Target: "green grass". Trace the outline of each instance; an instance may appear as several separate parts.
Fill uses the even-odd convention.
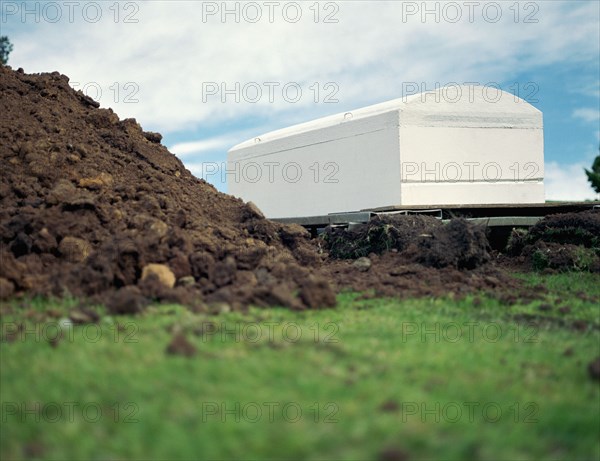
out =
[[[587,364],[599,355],[600,321],[597,300],[600,296],[600,277],[588,274],[562,274],[552,276],[522,275],[529,284],[544,284],[550,291],[546,299],[527,305],[506,306],[486,298],[474,303],[472,299],[362,300],[354,293],[341,294],[337,309],[305,312],[271,309],[211,316],[193,314],[179,306],[154,306],[138,317],[104,317],[99,326],[65,328],[65,336],[55,349],[46,341],[56,333],[56,323],[43,314],[50,308],[66,313],[76,302],[31,301],[26,308],[17,301],[3,307],[2,331],[5,336],[23,321],[26,335],[1,344],[1,372],[2,428],[0,438],[2,459],[219,459],[378,459],[384,450],[402,452],[410,459],[518,460],[523,459],[599,459],[600,388],[588,375]],[[199,352],[192,358],[164,354],[174,330],[184,331]],[[571,307],[570,313],[538,310],[541,303]],[[588,331],[576,331],[569,326],[576,318],[587,321]],[[534,326],[522,320],[524,314],[546,317]],[[590,299],[580,299],[583,291]]]

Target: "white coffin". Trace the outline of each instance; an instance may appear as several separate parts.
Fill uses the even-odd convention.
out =
[[[391,101],[319,119],[268,133],[236,145],[228,153],[226,174],[229,193],[255,203],[270,218],[311,216],[384,207],[456,205],[544,203],[543,117],[540,111],[522,99],[497,89],[479,86],[454,86]]]

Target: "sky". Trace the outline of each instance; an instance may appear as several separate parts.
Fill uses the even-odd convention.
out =
[[[214,184],[219,190],[228,191],[219,169],[225,162],[228,149],[245,140],[275,129],[401,97],[418,89],[429,90],[448,85],[469,83],[499,87],[526,100],[544,113],[545,178],[546,200],[578,200],[599,198],[590,187],[583,170],[591,166],[600,146],[600,1],[593,1],[388,1],[267,1],[263,2],[143,1],[0,1],[0,35],[7,35],[15,46],[8,63],[29,73],[58,71],[70,77],[70,84],[117,112],[121,118],[135,117],[147,131],[161,131],[164,143],[195,174]]]

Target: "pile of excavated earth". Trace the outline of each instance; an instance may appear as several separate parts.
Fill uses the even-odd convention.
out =
[[[26,295],[71,296],[105,304],[111,313],[137,313],[152,301],[177,302],[199,312],[242,309],[248,306],[284,306],[294,309],[334,307],[336,292],[346,288],[382,296],[458,295],[478,291],[515,296],[520,284],[500,268],[490,250],[484,229],[456,219],[446,226],[431,217],[382,218],[351,230],[330,228],[317,240],[300,226],[278,224],[265,219],[258,207],[217,191],[213,186],[193,176],[178,158],[161,145],[161,134],[143,131],[135,119],[122,120],[110,109],[100,109],[98,103],[70,87],[68,77],[57,73],[31,75],[0,65],[0,160],[2,164],[0,191],[0,300]],[[546,220],[528,233],[514,234],[510,248],[511,259],[524,267],[537,264],[548,270],[559,270],[566,264],[585,264],[584,270],[598,270],[598,242],[600,214],[589,213],[561,220]],[[582,225],[585,231],[581,242],[571,241],[572,233],[555,230]]]
[[[110,109],[100,109],[98,103],[71,88],[67,77],[58,73],[29,75],[0,66],[0,160],[3,166],[0,187],[0,232],[1,246],[0,291],[3,298],[19,293],[60,296],[95,297],[107,304],[112,311],[126,313],[139,311],[152,299],[174,301],[200,309],[211,303],[225,303],[231,306],[253,304],[260,306],[280,305],[301,309],[335,305],[334,292],[327,281],[315,271],[308,268],[320,266],[320,256],[309,242],[308,233],[300,226],[283,226],[264,219],[257,208],[218,191],[186,170],[181,161],[160,144],[161,134],[143,131],[135,119],[122,120]]]

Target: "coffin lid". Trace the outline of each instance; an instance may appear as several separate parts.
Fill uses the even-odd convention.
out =
[[[495,87],[456,85],[442,88],[396,99],[350,111],[336,114],[270,132],[240,143],[229,150],[231,152],[284,138],[367,118],[391,112],[399,112],[399,126],[425,126],[438,127],[447,126],[471,128],[484,128],[488,127],[507,128],[543,129],[542,112],[526,101],[510,93],[500,90]]]

